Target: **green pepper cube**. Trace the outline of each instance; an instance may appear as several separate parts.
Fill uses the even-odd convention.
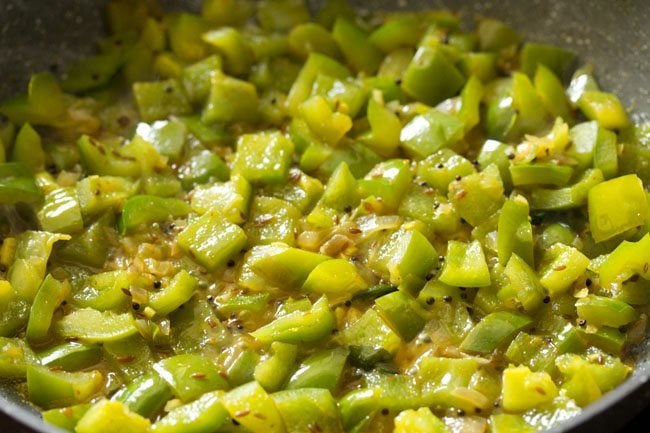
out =
[[[288,36],[289,49],[291,53],[301,58],[307,58],[311,52],[317,52],[333,58],[341,58],[341,53],[335,40],[327,29],[316,23],[303,23],[292,28]]]
[[[546,66],[550,70],[558,77],[563,78],[574,60],[574,54],[561,48],[550,45],[534,43],[526,43],[522,49],[521,54],[521,70],[531,78],[533,78],[539,64]]]
[[[333,223],[333,217],[337,214],[346,210],[358,206],[360,199],[358,188],[358,182],[345,162],[341,162],[329,178],[322,195],[316,206],[307,217],[307,221],[311,224],[323,227],[330,227]]]
[[[449,184],[458,176],[465,176],[476,172],[476,169],[470,161],[450,149],[444,148],[430,155],[418,163],[417,175],[429,185],[443,192],[447,191]]]
[[[357,181],[362,197],[366,197],[373,196],[381,200],[385,213],[394,213],[398,208],[403,196],[406,192],[410,185],[413,177],[410,170],[410,164],[408,160],[392,159],[381,163],[374,167],[364,179]]]
[[[47,339],[49,331],[55,311],[70,294],[70,286],[67,281],[61,282],[57,280],[49,274],[40,286],[33,302],[31,309],[26,331],[26,338],[31,342],[36,343],[40,343]]]
[[[35,364],[38,360],[30,348],[27,342],[21,339],[15,338],[0,337],[0,374],[2,378],[9,380],[21,380],[25,378],[27,366]]]
[[[168,33],[170,49],[181,59],[188,62],[197,61],[205,57],[208,52],[206,44],[202,41],[201,36],[207,28],[207,24],[202,17],[195,14],[187,13],[183,12],[178,14],[171,19],[169,23]]]
[[[104,387],[104,377],[98,370],[79,372],[74,372],[52,371],[47,368],[35,365],[27,367],[26,373],[27,381],[27,393],[31,401],[41,407],[47,409],[81,403],[85,403],[98,393]]]
[[[556,118],[559,117],[569,122],[574,118],[564,87],[560,79],[547,67],[540,63],[537,67],[533,80],[535,88],[543,102],[547,111]]]
[[[179,159],[183,153],[187,134],[187,127],[180,121],[173,120],[171,121],[157,121],[150,125],[145,123],[139,123],[136,129],[136,133],[146,141],[152,144],[157,151],[162,155],[167,156],[173,159]]]
[[[368,75],[373,75],[377,70],[383,59],[383,53],[369,41],[368,34],[354,22],[342,17],[338,17],[335,22],[332,30],[332,34],[348,64],[357,72],[363,72]]]
[[[621,102],[617,96],[613,94],[594,90],[589,91],[585,91],[580,97],[577,104],[586,117],[592,120],[596,120],[600,126],[609,129],[622,129],[630,126],[630,120]]]
[[[367,288],[368,284],[360,274],[355,265],[343,259],[335,259],[322,262],[314,268],[305,281],[301,290],[310,293],[316,293],[327,294],[333,302],[343,299],[348,299],[356,293]]]
[[[456,208],[461,217],[471,225],[477,226],[487,219],[499,210],[505,200],[503,183],[502,183],[499,171],[496,165],[492,164],[480,172],[468,175],[458,180],[453,181],[448,188],[448,196],[450,201]]]
[[[352,323],[335,337],[338,343],[349,348],[351,360],[361,365],[370,366],[379,361],[389,360],[399,349],[402,343],[400,336],[391,329],[381,317],[376,310],[371,308],[367,310],[359,319]]]
[[[514,299],[521,303],[521,304],[526,311],[531,311],[540,306],[545,296],[545,291],[533,269],[520,257],[517,254],[513,253],[504,269],[504,273],[509,283],[502,287],[498,293],[498,297],[503,300],[507,300]]]
[[[247,236],[243,229],[222,219],[221,215],[215,212],[209,212],[191,222],[178,236],[178,244],[182,249],[200,264],[209,270],[213,271],[226,264],[227,261],[245,247],[247,242]]]
[[[643,238],[636,242],[624,241],[616,247],[616,249],[610,253],[600,266],[598,270],[600,278],[600,282],[603,287],[610,289],[612,285],[616,283],[620,284],[631,278],[634,274],[639,274],[646,280],[650,279],[650,267],[648,259],[650,252],[650,235],[646,234]]]
[[[539,210],[563,210],[581,207],[586,204],[589,192],[594,186],[604,181],[603,173],[598,169],[588,169],[582,175],[575,184],[567,187],[556,189],[536,188],[529,196],[529,200],[532,209]]]
[[[255,246],[246,254],[238,280],[241,285],[255,291],[266,291],[273,287],[289,290],[301,287],[316,266],[329,259],[327,256],[276,243],[271,245]]]
[[[331,145],[336,145],[352,127],[352,121],[350,116],[340,112],[332,110],[324,97],[317,95],[308,99],[300,105],[300,111],[303,118],[313,133],[325,142]]]
[[[192,109],[190,104],[179,81],[174,79],[155,82],[141,82],[133,84],[133,94],[142,120],[146,122],[151,122],[157,120],[164,119],[171,115],[183,115],[191,113]]]
[[[522,186],[537,185],[553,185],[559,187],[567,185],[572,176],[574,171],[572,167],[564,165],[559,165],[555,163],[532,163],[528,164],[512,164],[509,169],[513,185],[518,187]]]
[[[211,89],[211,77],[214,72],[222,70],[222,58],[217,55],[213,55],[206,58],[184,68],[181,77],[182,84],[190,102],[194,104],[201,104],[206,101]]]
[[[54,324],[55,329],[60,336],[66,338],[76,338],[90,343],[99,342],[109,342],[124,339],[138,332],[134,319],[131,313],[115,313],[111,311],[101,312],[97,310],[88,308],[74,310]]]
[[[521,433],[535,433],[539,430],[529,423],[520,415],[501,413],[501,414],[490,415],[490,425],[493,433],[510,433],[514,432]]]
[[[205,124],[222,123],[231,123],[240,121],[247,122],[254,122],[258,117],[258,111],[259,101],[257,91],[254,85],[248,82],[224,75],[223,73],[216,71],[211,76],[211,86],[208,101],[202,113],[201,119]]]
[[[521,330],[525,329],[534,322],[531,318],[523,314],[509,311],[498,311],[489,314],[473,327],[460,345],[461,350],[471,353],[475,353],[488,354],[497,348],[508,344]]]
[[[200,355],[194,354],[182,354],[166,358],[154,364],[153,368],[163,380],[165,380],[173,390],[175,395],[183,402],[188,402],[196,399],[207,392],[218,390],[226,389],[228,385],[225,379],[220,375],[219,370],[212,362]]]
[[[628,376],[631,371],[631,367],[622,362],[619,358],[602,353],[601,351],[590,349],[585,356],[574,354],[566,354],[559,356],[556,360],[556,364],[559,370],[566,378],[571,380],[580,372],[587,372],[602,393],[610,391],[623,381]]]
[[[114,217],[112,213],[106,213],[82,232],[64,244],[61,248],[57,250],[57,257],[65,261],[76,262],[97,268],[102,268],[108,254],[109,249],[109,245],[106,228],[114,226]]]
[[[40,223],[43,230],[58,233],[74,233],[83,229],[83,219],[80,205],[74,187],[56,189],[47,194],[44,202],[37,215]]]
[[[450,241],[448,245],[443,268],[439,277],[440,281],[453,286],[466,287],[481,287],[490,285],[491,281],[490,275],[483,249],[478,241],[467,243],[456,241]]]
[[[73,433],[78,422],[92,405],[89,403],[52,409],[42,412],[43,420],[47,423]]]
[[[478,24],[477,30],[479,42],[480,51],[499,51],[510,46],[518,45],[522,38],[520,34],[513,28],[499,20],[487,18],[482,18]]]
[[[38,352],[37,356],[40,361],[41,365],[52,368],[60,368],[66,371],[76,371],[86,369],[99,363],[102,359],[102,355],[101,348],[95,345],[90,345],[73,342],[69,342]]]
[[[217,26],[230,25],[242,25],[252,16],[255,10],[255,6],[251,0],[205,0],[201,6],[201,15],[212,24]]]
[[[558,390],[551,377],[547,372],[532,372],[529,368],[522,366],[517,367],[509,367],[503,373],[503,383],[502,396],[503,406],[506,411],[513,412],[522,412],[536,407],[542,404],[552,401],[558,395]]]
[[[198,184],[203,184],[213,180],[225,181],[229,178],[230,170],[224,161],[214,152],[198,144],[190,151],[190,155],[186,162],[180,167],[178,175],[184,188],[189,189]]]
[[[601,242],[628,230],[645,224],[648,218],[648,201],[646,197],[642,181],[634,173],[603,182],[589,189],[588,198],[589,223],[594,241]]]
[[[151,428],[151,432],[156,433],[204,433],[216,431],[228,420],[228,414],[221,401],[223,393],[218,391],[206,393],[194,401],[184,405],[175,408],[162,418],[155,422]]]
[[[461,223],[460,218],[453,205],[449,203],[446,197],[438,194],[431,194],[431,189],[425,186],[413,185],[403,198],[397,214],[414,220],[423,222],[431,232],[438,233],[445,235],[452,235],[458,232]]]
[[[413,340],[425,326],[426,322],[423,316],[423,311],[415,299],[402,291],[396,291],[375,299],[376,308],[378,312],[387,323],[407,342]]]
[[[465,82],[465,77],[444,54],[441,48],[434,48],[425,46],[419,48],[405,72],[401,85],[404,92],[415,99],[428,105],[435,105],[446,99],[456,95]]]
[[[291,344],[310,343],[318,341],[330,334],[335,325],[335,318],[329,306],[327,296],[323,296],[307,311],[296,310],[278,318],[256,330],[250,334],[258,340],[264,342],[270,342],[277,341]]]
[[[163,316],[167,315],[189,301],[196,291],[198,287],[198,280],[185,270],[180,270],[171,280],[166,287],[160,291],[150,295],[149,306],[155,310],[158,315]]]
[[[587,268],[589,264],[589,259],[577,249],[560,243],[556,243],[547,250],[545,252],[539,272],[541,285],[550,292],[548,294],[555,295],[565,292],[571,285]]]
[[[53,76],[48,73],[39,73],[31,76],[27,89],[27,95],[22,95],[0,102],[0,112],[15,124],[19,124],[30,123],[36,125],[57,125],[66,112],[65,109],[65,100],[61,87]]]
[[[241,175],[252,183],[277,184],[285,182],[288,176],[294,149],[293,143],[280,132],[265,132],[254,134],[247,134],[240,137],[237,144],[237,151],[232,167],[233,173]]]
[[[202,39],[219,53],[223,58],[226,71],[230,74],[240,76],[247,74],[249,71],[253,62],[253,53],[250,46],[242,34],[237,29],[230,27],[223,27],[218,29],[209,31],[202,35]]]
[[[232,419],[236,421],[252,433],[285,433],[286,429],[282,418],[274,401],[261,386],[258,382],[253,381],[232,390],[227,393],[223,396],[222,402]]]
[[[138,177],[142,174],[143,168],[139,161],[134,157],[124,154],[123,148],[118,150],[96,140],[86,135],[82,135],[77,142],[81,163],[87,173],[92,174],[122,177]]]
[[[309,176],[297,169],[290,169],[289,179],[292,180],[286,184],[274,185],[267,188],[266,191],[271,196],[282,199],[292,204],[299,209],[301,213],[306,214],[309,212],[323,193],[324,189],[323,184],[317,179]]]
[[[392,284],[399,285],[404,283],[410,285],[412,284],[422,286],[427,275],[437,263],[438,257],[436,250],[424,235],[418,231],[401,229],[393,234],[381,248],[378,255],[370,265],[379,273],[387,273]]]
[[[250,218],[244,228],[249,236],[249,245],[254,245],[267,244],[275,242],[282,242],[290,246],[294,246],[296,237],[299,227],[299,221],[302,215],[299,210],[289,203],[283,200],[271,197],[257,197],[253,199],[251,207]]]
[[[307,432],[317,424],[321,432],[326,433],[339,433],[342,431],[340,417],[337,403],[328,390],[324,389],[311,388],[300,388],[302,389],[284,390],[271,395],[282,418],[288,432]]]
[[[576,308],[579,317],[596,326],[606,326],[619,327],[627,324],[637,319],[637,314],[633,307],[621,301],[606,297],[591,294],[576,301]]]
[[[298,368],[288,380],[287,389],[308,388],[320,388],[335,392],[341,380],[343,373],[349,354],[349,349],[341,347],[337,347],[317,352],[304,359]]]
[[[216,183],[206,186],[198,186],[193,190],[191,198],[191,204],[192,210],[200,214],[212,211],[219,211],[230,222],[234,224],[241,224],[246,220],[249,214],[249,209],[251,194],[251,185],[245,178],[236,174],[231,177],[230,181],[223,183]]]
[[[12,160],[16,162],[21,163],[35,171],[39,171],[43,169],[45,162],[45,154],[43,150],[41,137],[37,131],[28,123],[25,123],[21,128],[16,136],[12,154]]]
[[[119,402],[106,400],[105,399],[96,403],[88,409],[78,422],[75,428],[75,432],[80,433],[109,433],[118,431],[122,433],[140,433],[144,431],[148,431],[150,427],[150,421],[142,416],[132,412],[123,404]]]
[[[40,189],[36,184],[30,169],[22,163],[9,162],[11,163],[0,163],[0,203],[5,204],[14,204],[18,202],[32,203],[40,201],[43,197]]]
[[[421,408],[417,410],[410,409],[400,412],[395,419],[395,426],[394,433],[449,433],[450,431],[447,427],[444,422],[434,415],[429,408]]]
[[[268,392],[273,392],[282,389],[285,382],[289,375],[295,367],[294,365],[298,351],[298,346],[277,341],[272,343],[270,347],[272,354],[258,363],[254,370],[253,378]]]
[[[515,253],[523,259],[529,266],[534,266],[533,247],[533,234],[532,227],[529,217],[529,204],[523,196],[515,196],[505,202],[499,215],[497,231],[497,246],[499,262],[506,265],[512,253]]]
[[[423,159],[436,152],[444,147],[450,146],[458,141],[463,137],[465,130],[465,126],[463,122],[456,117],[442,112],[435,109],[430,110],[413,118],[409,123],[405,125],[401,131],[400,138],[402,146],[407,153],[413,157],[419,159]]]
[[[142,195],[138,195],[130,198],[125,202],[119,222],[120,229],[122,234],[126,234],[132,232],[142,225],[157,222],[164,222],[170,219],[184,217],[190,212],[190,206],[185,202],[181,200],[172,198],[163,198],[154,196]]]

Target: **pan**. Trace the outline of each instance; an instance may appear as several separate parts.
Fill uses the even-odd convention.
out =
[[[626,106],[634,110],[634,120],[638,122],[650,121],[650,26],[650,2],[638,0],[577,0],[555,1],[529,0],[383,0],[367,1],[351,1],[362,10],[444,8],[459,12],[469,26],[476,16],[488,16],[504,20],[525,34],[528,40],[559,45],[577,52],[581,63],[593,63],[603,87],[621,96]],[[93,41],[103,33],[103,0],[1,0],[0,9],[0,99],[22,91],[31,73],[46,70],[58,73],[71,61],[93,51]],[[650,343],[636,349],[637,364],[634,374],[624,383],[587,408],[578,416],[553,429],[549,433],[572,432],[602,433],[615,431],[650,404]],[[0,420],[0,431],[16,433],[59,433],[63,431],[42,422],[36,410],[28,404],[9,386],[0,384],[0,409],[6,416]],[[161,1],[166,9],[197,9],[199,1]],[[319,1],[309,1],[311,7],[317,8]],[[11,425],[5,424],[7,419],[13,419]]]

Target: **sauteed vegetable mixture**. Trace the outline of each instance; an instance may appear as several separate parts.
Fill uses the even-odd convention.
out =
[[[506,23],[481,18],[473,31],[464,30],[457,15],[444,11],[358,14],[342,0],[331,0],[312,17],[302,0],[205,0],[200,13],[163,11],[146,1],[111,0],[107,7],[108,36],[98,42],[98,53],[70,66],[60,80],[48,72],[33,75],[25,94],[0,104],[6,121],[0,131],[1,272],[0,291],[0,377],[14,382],[48,422],[77,433],[130,432],[180,433],[245,432],[526,433],[549,428],[572,416],[626,379],[634,367],[631,349],[645,338],[650,292],[650,225],[647,187],[650,183],[650,125],[633,125],[619,98],[600,89],[589,65],[574,70],[574,55],[562,48],[526,41]]]

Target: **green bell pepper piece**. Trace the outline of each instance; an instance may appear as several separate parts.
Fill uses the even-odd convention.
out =
[[[169,281],[168,285],[158,292],[150,294],[148,305],[155,310],[157,315],[164,316],[172,312],[187,302],[194,294],[198,287],[198,280],[185,270],[181,270]]]
[[[120,177],[139,177],[142,172],[142,167],[137,159],[124,153],[123,149],[112,149],[108,146],[86,135],[82,135],[77,142],[79,150],[81,162],[84,168],[89,174],[93,174]]]
[[[518,367],[509,367],[504,371],[503,376],[502,403],[505,410],[509,412],[522,412],[533,408],[545,403],[552,401],[559,392],[551,377],[548,373],[542,372],[532,372],[526,367],[520,366]]]
[[[66,338],[78,338],[83,341],[90,343],[99,342],[108,342],[122,339],[138,333],[133,317],[130,313],[114,313],[110,311],[102,312],[89,308],[84,308],[73,311],[62,318],[54,324],[55,329],[60,336]]]
[[[67,280],[62,282],[57,280],[49,273],[40,285],[32,304],[26,331],[26,338],[33,343],[41,343],[47,339],[55,311],[60,305],[70,294],[70,286]]]
[[[456,208],[461,217],[465,219],[470,225],[477,226],[483,222],[501,208],[504,201],[504,189],[497,166],[492,164],[479,173],[471,174],[450,183],[448,189],[448,196],[450,201]]]
[[[606,326],[619,327],[627,324],[637,319],[637,314],[633,307],[621,301],[606,297],[591,294],[576,301],[576,305],[577,313],[579,317],[596,326]]]
[[[586,355],[568,354],[562,355],[556,359],[556,364],[561,373],[567,378],[571,378],[581,371],[588,372],[602,393],[610,391],[623,381],[627,377],[631,371],[630,367],[617,358],[603,353],[599,351],[590,349]]]
[[[359,205],[360,197],[358,190],[358,183],[347,164],[345,162],[341,162],[329,179],[322,195],[316,206],[307,217],[307,221],[311,224],[324,227],[330,227],[333,223],[332,218],[338,214]]]
[[[437,263],[438,255],[435,249],[424,235],[418,231],[401,229],[393,234],[381,248],[378,254],[369,265],[381,274],[387,274],[391,283],[395,285],[403,284],[407,290],[418,289],[424,284],[424,279]]]
[[[425,158],[430,155],[445,147],[451,146],[463,137],[465,126],[463,122],[456,117],[444,113],[435,109],[430,109],[423,114],[415,117],[407,124],[403,128],[400,134],[400,139],[403,147],[407,153],[416,158],[421,159]]]
[[[564,77],[568,69],[574,61],[574,54],[561,48],[549,45],[533,43],[526,43],[521,50],[521,70],[532,79],[539,64],[544,65],[558,77]]]
[[[274,401],[258,383],[253,381],[232,390],[224,395],[222,402],[232,419],[236,421],[252,433],[283,433],[286,431],[283,420]]]
[[[545,251],[539,271],[541,285],[553,296],[564,292],[569,289],[572,283],[582,275],[589,265],[589,259],[578,250],[569,246],[557,242]]]
[[[217,310],[224,318],[234,313],[239,313],[245,311],[256,313],[261,312],[267,305],[270,297],[269,293],[256,293],[248,295],[238,295],[221,302],[216,305]]]
[[[196,399],[207,392],[226,389],[228,385],[226,381],[220,374],[219,370],[212,362],[198,354],[182,354],[166,358],[154,364],[153,368],[163,380],[167,382],[172,389],[175,396],[185,403]]]
[[[28,167],[33,171],[41,171],[45,163],[45,156],[42,145],[42,140],[38,132],[34,130],[29,123],[25,123],[21,128],[16,136],[12,154],[12,161],[23,164]]]
[[[112,176],[98,176],[94,175],[86,177],[78,182],[76,186],[76,192],[81,208],[83,217],[92,216],[104,213],[109,210],[120,208],[128,197],[134,195],[137,191],[138,185],[124,178]]]
[[[398,210],[399,215],[418,221],[423,222],[432,233],[439,233],[445,235],[451,235],[458,232],[460,225],[460,217],[454,208],[444,196],[436,194],[431,194],[431,190],[425,186],[413,185],[410,190],[405,195]]]
[[[499,216],[497,232],[497,246],[499,261],[502,264],[507,264],[512,254],[515,253],[525,261],[529,266],[534,266],[533,245],[533,234],[532,227],[529,217],[529,206],[527,200],[521,196],[515,196],[505,202],[502,208]]]
[[[319,431],[326,433],[343,433],[338,407],[336,402],[328,390],[315,388],[302,388],[277,392],[271,396],[284,422],[287,431],[298,433],[309,433],[314,430],[314,426],[317,426]]]
[[[0,105],[0,112],[8,118],[12,123],[17,124],[30,123],[36,125],[55,125],[59,123],[66,114],[66,109],[64,96],[61,88],[56,79],[50,74],[46,72],[32,75],[27,87],[27,95],[23,95],[4,101]],[[5,141],[5,145],[10,144]]]
[[[315,342],[320,340],[329,334],[335,326],[335,318],[329,306],[328,300],[326,296],[322,296],[308,311],[302,311],[298,310],[279,317],[251,333],[253,337],[262,342],[271,342],[276,341],[293,344]]]
[[[298,347],[296,345],[284,343],[278,341],[271,343],[270,347],[272,354],[267,358],[260,361],[255,368],[253,377],[263,388],[269,392],[273,392],[282,389],[285,382],[294,367],[294,365],[298,351]]]
[[[246,246],[247,240],[246,233],[238,226],[222,220],[221,215],[214,212],[209,212],[191,222],[178,236],[178,244],[184,251],[200,264],[212,272],[222,266],[233,256]]]
[[[172,50],[180,59],[190,62],[197,61],[207,56],[208,48],[201,38],[202,34],[207,30],[208,26],[201,16],[183,12],[171,17],[168,24],[168,31],[169,45]]]
[[[164,222],[170,219],[184,217],[191,211],[190,206],[182,200],[171,198],[162,198],[154,196],[144,195],[137,195],[130,198],[125,202],[119,222],[120,231],[123,235],[135,231],[138,227],[156,222]]]
[[[330,33],[323,27],[316,23],[305,23],[299,24],[292,28],[288,36],[289,49],[291,53],[301,58],[307,58],[311,52],[320,53],[332,58],[341,58],[341,53],[336,41]]]
[[[163,174],[161,175],[154,175],[148,176],[142,179],[142,192],[146,195],[167,198],[177,197],[181,193],[183,189],[181,182],[177,177],[171,174]]]
[[[409,295],[401,291],[396,291],[380,297],[375,300],[375,304],[377,311],[380,315],[396,332],[405,341],[411,341],[420,333],[426,324],[424,312],[416,301]]]
[[[173,120],[171,121],[157,121],[151,124],[141,123],[136,127],[136,133],[146,141],[152,144],[157,151],[162,155],[167,156],[175,160],[179,159],[183,153],[188,129],[185,124],[180,121]]]
[[[46,195],[44,203],[38,212],[38,218],[43,230],[58,233],[73,233],[83,230],[83,222],[80,204],[73,187],[55,189]]]
[[[98,370],[72,373],[60,371],[52,371],[46,368],[34,365],[35,366],[28,366],[26,371],[27,383],[27,390],[30,400],[41,407],[47,409],[81,403],[85,403],[100,391],[104,385],[104,377]]]
[[[533,210],[564,210],[578,208],[586,204],[589,192],[592,188],[605,180],[602,173],[599,169],[587,169],[574,185],[557,189],[552,189],[538,188],[532,191],[529,196],[529,202]]]
[[[397,150],[400,143],[400,138],[402,127],[401,122],[398,116],[385,106],[383,96],[379,90],[374,90],[368,102],[367,112],[367,116],[371,129],[367,137],[364,139],[370,147],[382,155],[389,156],[393,156]]]
[[[304,23],[310,20],[310,14],[308,8],[303,0],[265,0],[260,2],[257,12],[257,19],[260,24],[261,28],[267,32],[272,32],[277,31],[281,32],[286,31],[299,24]]]
[[[149,420],[137,414],[132,412],[123,404],[119,402],[106,400],[104,399],[94,404],[81,418],[78,422],[75,429],[75,433],[108,433],[116,431],[123,433],[141,433],[149,430],[150,424]]]
[[[391,159],[383,162],[374,167],[365,178],[358,181],[358,185],[360,192],[362,198],[373,196],[381,201],[384,212],[391,214],[397,211],[402,198],[412,182],[412,175],[410,169],[410,164],[408,160],[396,159]]]
[[[308,99],[311,94],[314,83],[319,74],[327,75],[342,80],[350,76],[351,74],[348,68],[329,57],[318,53],[311,53],[302,68],[298,76],[292,86],[287,97],[286,104],[290,113],[296,113],[301,103]]]
[[[153,82],[141,82],[133,84],[133,94],[142,120],[146,122],[151,122],[156,120],[165,119],[171,115],[181,115],[190,114],[192,110],[189,102],[179,81],[175,79]]]
[[[137,273],[133,272],[119,270],[94,274],[85,279],[82,286],[77,289],[73,295],[73,300],[78,306],[91,308],[102,311],[123,309],[127,304],[129,297],[123,290],[133,287],[140,287],[147,286],[151,284],[149,279]]]
[[[53,425],[67,431],[74,433],[77,423],[90,408],[92,404],[81,404],[77,405],[52,409],[42,412],[43,420],[49,424]]]
[[[190,102],[195,105],[202,104],[206,101],[210,92],[211,84],[211,75],[216,71],[222,71],[222,58],[218,55],[213,55],[206,58],[184,68],[181,74],[181,81],[186,94]]]
[[[112,213],[107,213],[92,224],[74,238],[65,242],[56,252],[56,257],[65,261],[84,264],[91,267],[102,268],[108,254],[109,246],[106,232],[108,228],[114,226],[114,217]]]
[[[202,2],[201,11],[202,16],[212,24],[216,26],[231,25],[239,25],[243,24],[253,15],[255,8],[254,4],[248,0],[207,0]]]
[[[480,51],[499,51],[514,45],[518,45],[522,38],[518,32],[508,25],[499,20],[488,18],[483,18],[478,22],[477,32]]]
[[[202,214],[214,210],[220,211],[229,222],[236,224],[241,224],[248,218],[251,195],[251,185],[245,178],[236,174],[231,177],[230,182],[222,183],[216,183],[206,186],[198,186],[193,190],[191,198],[191,206],[193,211]]]
[[[178,176],[184,189],[190,189],[199,184],[204,184],[215,180],[222,181],[228,180],[230,171],[227,165],[218,155],[199,144],[194,146],[191,150],[187,160],[179,169]]]
[[[24,380],[26,376],[26,370],[29,365],[33,365],[38,363],[38,359],[34,354],[27,343],[23,339],[0,337],[0,377],[5,380]]]
[[[453,286],[472,287],[481,287],[490,285],[491,281],[490,275],[483,249],[478,241],[474,241],[470,243],[465,243],[451,240],[448,244],[443,267],[439,277],[440,281]]]
[[[542,63],[538,63],[533,80],[534,86],[543,102],[547,112],[555,117],[559,117],[568,122],[572,121],[574,117],[573,113],[563,86],[561,80],[548,68]]]
[[[434,415],[429,408],[421,408],[416,411],[411,409],[400,412],[395,419],[395,426],[394,433],[450,433],[450,431],[447,427],[444,422]]]
[[[320,388],[335,392],[341,380],[344,368],[347,362],[349,351],[347,348],[337,347],[337,348],[320,351],[313,354],[303,360],[298,368],[289,379],[286,387],[287,389],[310,388]]]
[[[228,414],[221,401],[222,392],[210,392],[203,395],[193,402],[175,408],[162,418],[154,423],[151,427],[151,432],[160,433],[210,433],[218,430],[227,422]]]
[[[246,348],[246,349],[240,351],[233,357],[226,361],[226,375],[230,384],[237,386],[247,383],[253,380],[254,371],[260,359],[259,354],[254,350]]]
[[[48,349],[40,352],[37,355],[41,365],[48,367],[59,367],[67,371],[75,371],[88,368],[97,364],[101,361],[101,349],[97,346],[84,344],[73,342],[69,342]]]
[[[645,224],[648,218],[648,203],[642,182],[636,175],[632,174],[615,178],[601,183],[591,188],[588,194],[589,224],[593,238],[597,242],[601,242],[635,227]]]
[[[309,176],[297,169],[291,169],[289,176],[289,183],[282,185],[276,185],[270,186],[266,189],[266,193],[274,197],[282,199],[292,204],[304,214],[308,213],[312,209],[316,202],[321,196],[324,190],[323,184],[319,180]]]
[[[367,288],[368,284],[360,274],[355,265],[343,259],[334,259],[325,261],[317,265],[310,273],[302,286],[301,290],[310,293],[326,294],[334,302],[348,299],[357,293]]]
[[[437,104],[446,99],[456,95],[466,81],[463,75],[445,55],[441,48],[424,46],[419,48],[405,72],[401,86],[404,92],[416,100],[432,106]]]
[[[511,363],[527,366],[534,371],[544,371],[553,375],[555,368],[555,360],[558,355],[558,350],[553,344],[549,344],[545,339],[539,336],[529,334],[521,331],[514,340],[510,344],[505,352],[506,356]]]
[[[510,166],[510,174],[514,186],[540,185],[552,185],[562,187],[568,183],[573,174],[573,168],[569,166],[564,166],[552,163],[533,163],[529,164],[515,164]]]
[[[509,343],[518,333],[531,325],[534,321],[529,317],[522,314],[509,311],[498,311],[489,314],[473,327],[462,342],[460,348],[464,351],[471,353],[489,354],[497,348]]]
[[[19,202],[34,203],[42,200],[42,193],[36,184],[30,169],[22,163],[12,162],[8,163],[0,163],[0,203],[9,205],[14,204]]]
[[[510,258],[504,270],[504,275],[508,278],[508,283],[501,288],[498,293],[498,297],[505,301],[514,299],[520,303],[526,311],[531,311],[537,308],[542,302],[545,296],[545,291],[533,269],[520,257],[513,253]]]
[[[233,174],[239,174],[252,183],[276,184],[284,183],[287,179],[294,149],[293,143],[280,132],[270,132],[268,133],[248,134],[240,137],[237,144],[237,152],[232,166]]]
[[[336,145],[352,127],[352,121],[349,115],[331,109],[325,98],[319,95],[315,95],[303,102],[300,106],[300,114],[316,137],[331,145]]]
[[[255,86],[246,81],[227,76],[220,72],[216,71],[211,76],[211,86],[208,101],[202,113],[201,119],[205,124],[212,124],[218,122],[225,123],[229,123],[241,121],[246,122],[254,122],[258,116],[258,112],[259,100]]]
[[[216,30],[211,30],[202,35],[202,39],[219,53],[223,59],[226,71],[231,75],[240,76],[247,74],[250,70],[253,60],[253,53],[250,46],[242,35],[237,29],[230,27],[223,27]]]
[[[252,202],[249,220],[244,227],[248,235],[249,241],[249,245],[256,245],[269,244],[275,242],[281,242],[291,246],[295,246],[295,238],[299,228],[299,221],[302,215],[299,210],[289,203],[281,199],[270,197],[255,197]]]
[[[388,326],[375,309],[369,308],[361,317],[346,328],[336,337],[336,341],[341,345],[350,348],[350,361],[355,364],[365,367],[372,367],[376,362],[381,361],[390,360],[400,347],[402,343],[401,338]]]
[[[621,102],[617,96],[613,94],[595,90],[583,91],[577,103],[579,108],[587,118],[598,121],[599,125],[608,129],[622,129],[630,126],[630,120]]]
[[[289,290],[301,287],[316,266],[329,259],[327,256],[280,244],[254,246],[246,255],[238,279],[238,283],[254,291],[263,292],[273,288]]]
[[[172,397],[173,393],[168,383],[155,373],[139,377],[114,394],[111,400],[121,402],[131,411],[149,419],[155,418],[162,410],[168,400]]]
[[[586,65],[576,70],[573,74],[569,85],[566,91],[566,93],[573,106],[577,105],[584,92],[589,91],[599,91],[600,88],[593,75],[593,65]]]
[[[477,172],[471,162],[450,149],[444,148],[430,155],[425,159],[419,162],[417,169],[417,175],[430,186],[434,187],[439,191],[443,192],[447,191],[449,185],[458,175],[462,177]]]
[[[381,49],[384,53],[388,54],[402,47],[416,47],[423,35],[425,29],[421,22],[413,16],[406,15],[387,21],[373,31],[369,38],[370,42],[377,47]]]
[[[355,72],[362,72],[368,75],[374,75],[379,67],[383,58],[383,53],[369,41],[369,35],[355,23],[343,17],[338,17],[335,22],[332,31],[332,36],[337,43],[348,65],[350,65]]]
[[[116,372],[123,381],[127,382],[131,382],[151,372],[155,360],[151,349],[147,341],[138,333],[122,339],[104,342],[102,346],[104,359],[111,369]]]

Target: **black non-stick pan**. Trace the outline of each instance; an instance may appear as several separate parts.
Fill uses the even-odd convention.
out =
[[[361,9],[401,9],[446,8],[460,12],[470,26],[475,16],[487,16],[503,19],[525,34],[529,40],[557,44],[576,51],[581,61],[595,64],[598,78],[604,88],[617,93],[634,112],[636,121],[650,121],[650,0],[409,0],[352,0]],[[94,50],[93,42],[103,31],[103,0],[0,0],[0,99],[22,91],[31,73],[44,70],[61,71],[67,63]],[[586,409],[578,416],[557,427],[553,432],[582,432],[597,433],[614,432],[650,404],[650,343],[637,349],[637,364],[634,374],[623,384]],[[0,384],[0,409],[6,416],[0,418],[0,433],[40,432],[57,433],[61,431],[42,422],[36,410],[25,403],[9,386]],[[161,2],[170,9],[188,8],[196,9],[198,1],[167,1]],[[23,427],[13,427],[3,422],[9,417]],[[318,1],[311,1],[316,8]]]

